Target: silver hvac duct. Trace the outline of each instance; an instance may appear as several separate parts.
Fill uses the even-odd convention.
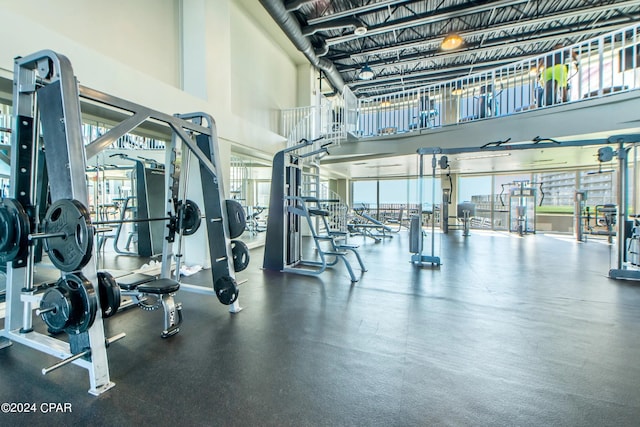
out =
[[[305,55],[312,65],[323,71],[327,79],[331,85],[337,92],[342,93],[345,83],[333,62],[324,58],[320,58],[307,38],[303,35],[302,30],[296,18],[288,12],[281,0],[260,0],[260,2],[293,43],[297,49]]]
[[[354,17],[347,17],[304,27],[302,30],[303,35],[308,36],[312,35],[319,31],[353,27],[355,34],[365,34],[367,31],[367,27],[362,20]]]
[[[284,3],[284,7],[285,7],[287,11],[291,12],[297,10],[305,4],[313,2],[315,0],[285,0]]]

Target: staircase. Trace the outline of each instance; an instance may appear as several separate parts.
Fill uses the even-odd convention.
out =
[[[358,102],[356,97],[346,86],[344,92],[340,95],[330,98],[322,96],[317,105],[285,110],[282,111],[282,127],[281,134],[287,137],[287,147],[298,144],[303,139],[316,141],[297,154],[306,154],[319,150],[324,146],[333,147],[339,146],[342,141],[346,139],[349,132],[354,132],[357,124],[357,110]],[[302,197],[314,197],[327,202],[322,202],[323,208],[331,212],[328,223],[332,231],[346,231],[347,213],[347,206],[341,199],[338,194],[321,185],[320,176],[320,166],[321,160],[327,153],[322,153],[301,158],[301,165],[303,169],[302,182]],[[318,221],[317,228],[324,227],[322,223]]]

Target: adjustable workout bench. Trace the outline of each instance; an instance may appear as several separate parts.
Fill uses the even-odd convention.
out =
[[[366,213],[366,207],[361,204],[357,205],[354,205],[353,210],[356,215],[356,220],[348,224],[351,235],[360,235],[371,238],[377,243],[381,242],[381,238],[392,238],[393,236],[386,233],[392,233],[393,231],[390,227],[377,220]]]
[[[164,311],[164,328],[161,335],[164,338],[177,334],[182,320],[182,307],[181,303],[176,303],[174,299],[175,293],[179,290],[180,286],[179,282],[166,278],[162,278],[158,279],[154,276],[138,273],[134,273],[119,277],[115,279],[108,272],[99,272],[99,277],[110,277],[108,280],[112,281],[110,288],[114,289],[114,282],[120,291],[109,291],[112,295],[111,299],[122,296],[131,297],[131,303],[121,307],[123,308],[135,304],[144,310],[149,311],[154,311],[162,307]],[[114,315],[120,307],[119,302],[113,301],[114,310],[105,315],[105,311],[103,307],[103,317],[108,317]],[[110,298],[103,298],[101,294],[101,304],[104,306]],[[157,300],[151,304],[148,300],[149,296],[154,296]]]

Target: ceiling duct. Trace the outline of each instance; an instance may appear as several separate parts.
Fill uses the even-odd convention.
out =
[[[327,22],[307,26],[302,29],[302,34],[306,36],[312,35],[319,31],[334,30],[344,28],[354,28],[354,34],[362,35],[367,33],[367,27],[363,21],[358,18],[352,17],[348,17],[346,18],[342,18]]]
[[[318,57],[321,57],[327,55],[329,51],[329,47],[328,46],[324,41],[321,46],[314,49],[315,53]]]
[[[287,0],[285,1],[284,2],[284,6],[287,11],[290,12],[297,10],[306,4],[311,3],[316,0]]]
[[[312,65],[323,71],[328,81],[335,90],[342,93],[345,83],[337,69],[334,63],[324,58],[319,57],[310,41],[303,35],[301,27],[296,18],[287,11],[281,0],[260,0],[260,2],[296,47],[300,51],[305,55]]]

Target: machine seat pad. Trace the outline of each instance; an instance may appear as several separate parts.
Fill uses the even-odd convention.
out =
[[[337,256],[346,256],[347,254],[346,252],[342,251],[324,251],[325,256],[326,255]]]
[[[179,290],[180,286],[179,282],[171,279],[166,278],[162,278],[153,281],[142,284],[138,286],[137,290],[142,293],[153,294],[166,294],[173,293]]]
[[[135,290],[139,285],[155,280],[154,276],[138,273],[133,273],[128,275],[116,278],[116,280],[121,289],[126,290]]]
[[[328,216],[330,215],[328,211],[327,210],[315,209],[308,209],[309,214],[313,215],[322,216]]]
[[[336,246],[338,247],[338,249],[356,249],[360,246],[359,245],[349,244],[340,244]]]

